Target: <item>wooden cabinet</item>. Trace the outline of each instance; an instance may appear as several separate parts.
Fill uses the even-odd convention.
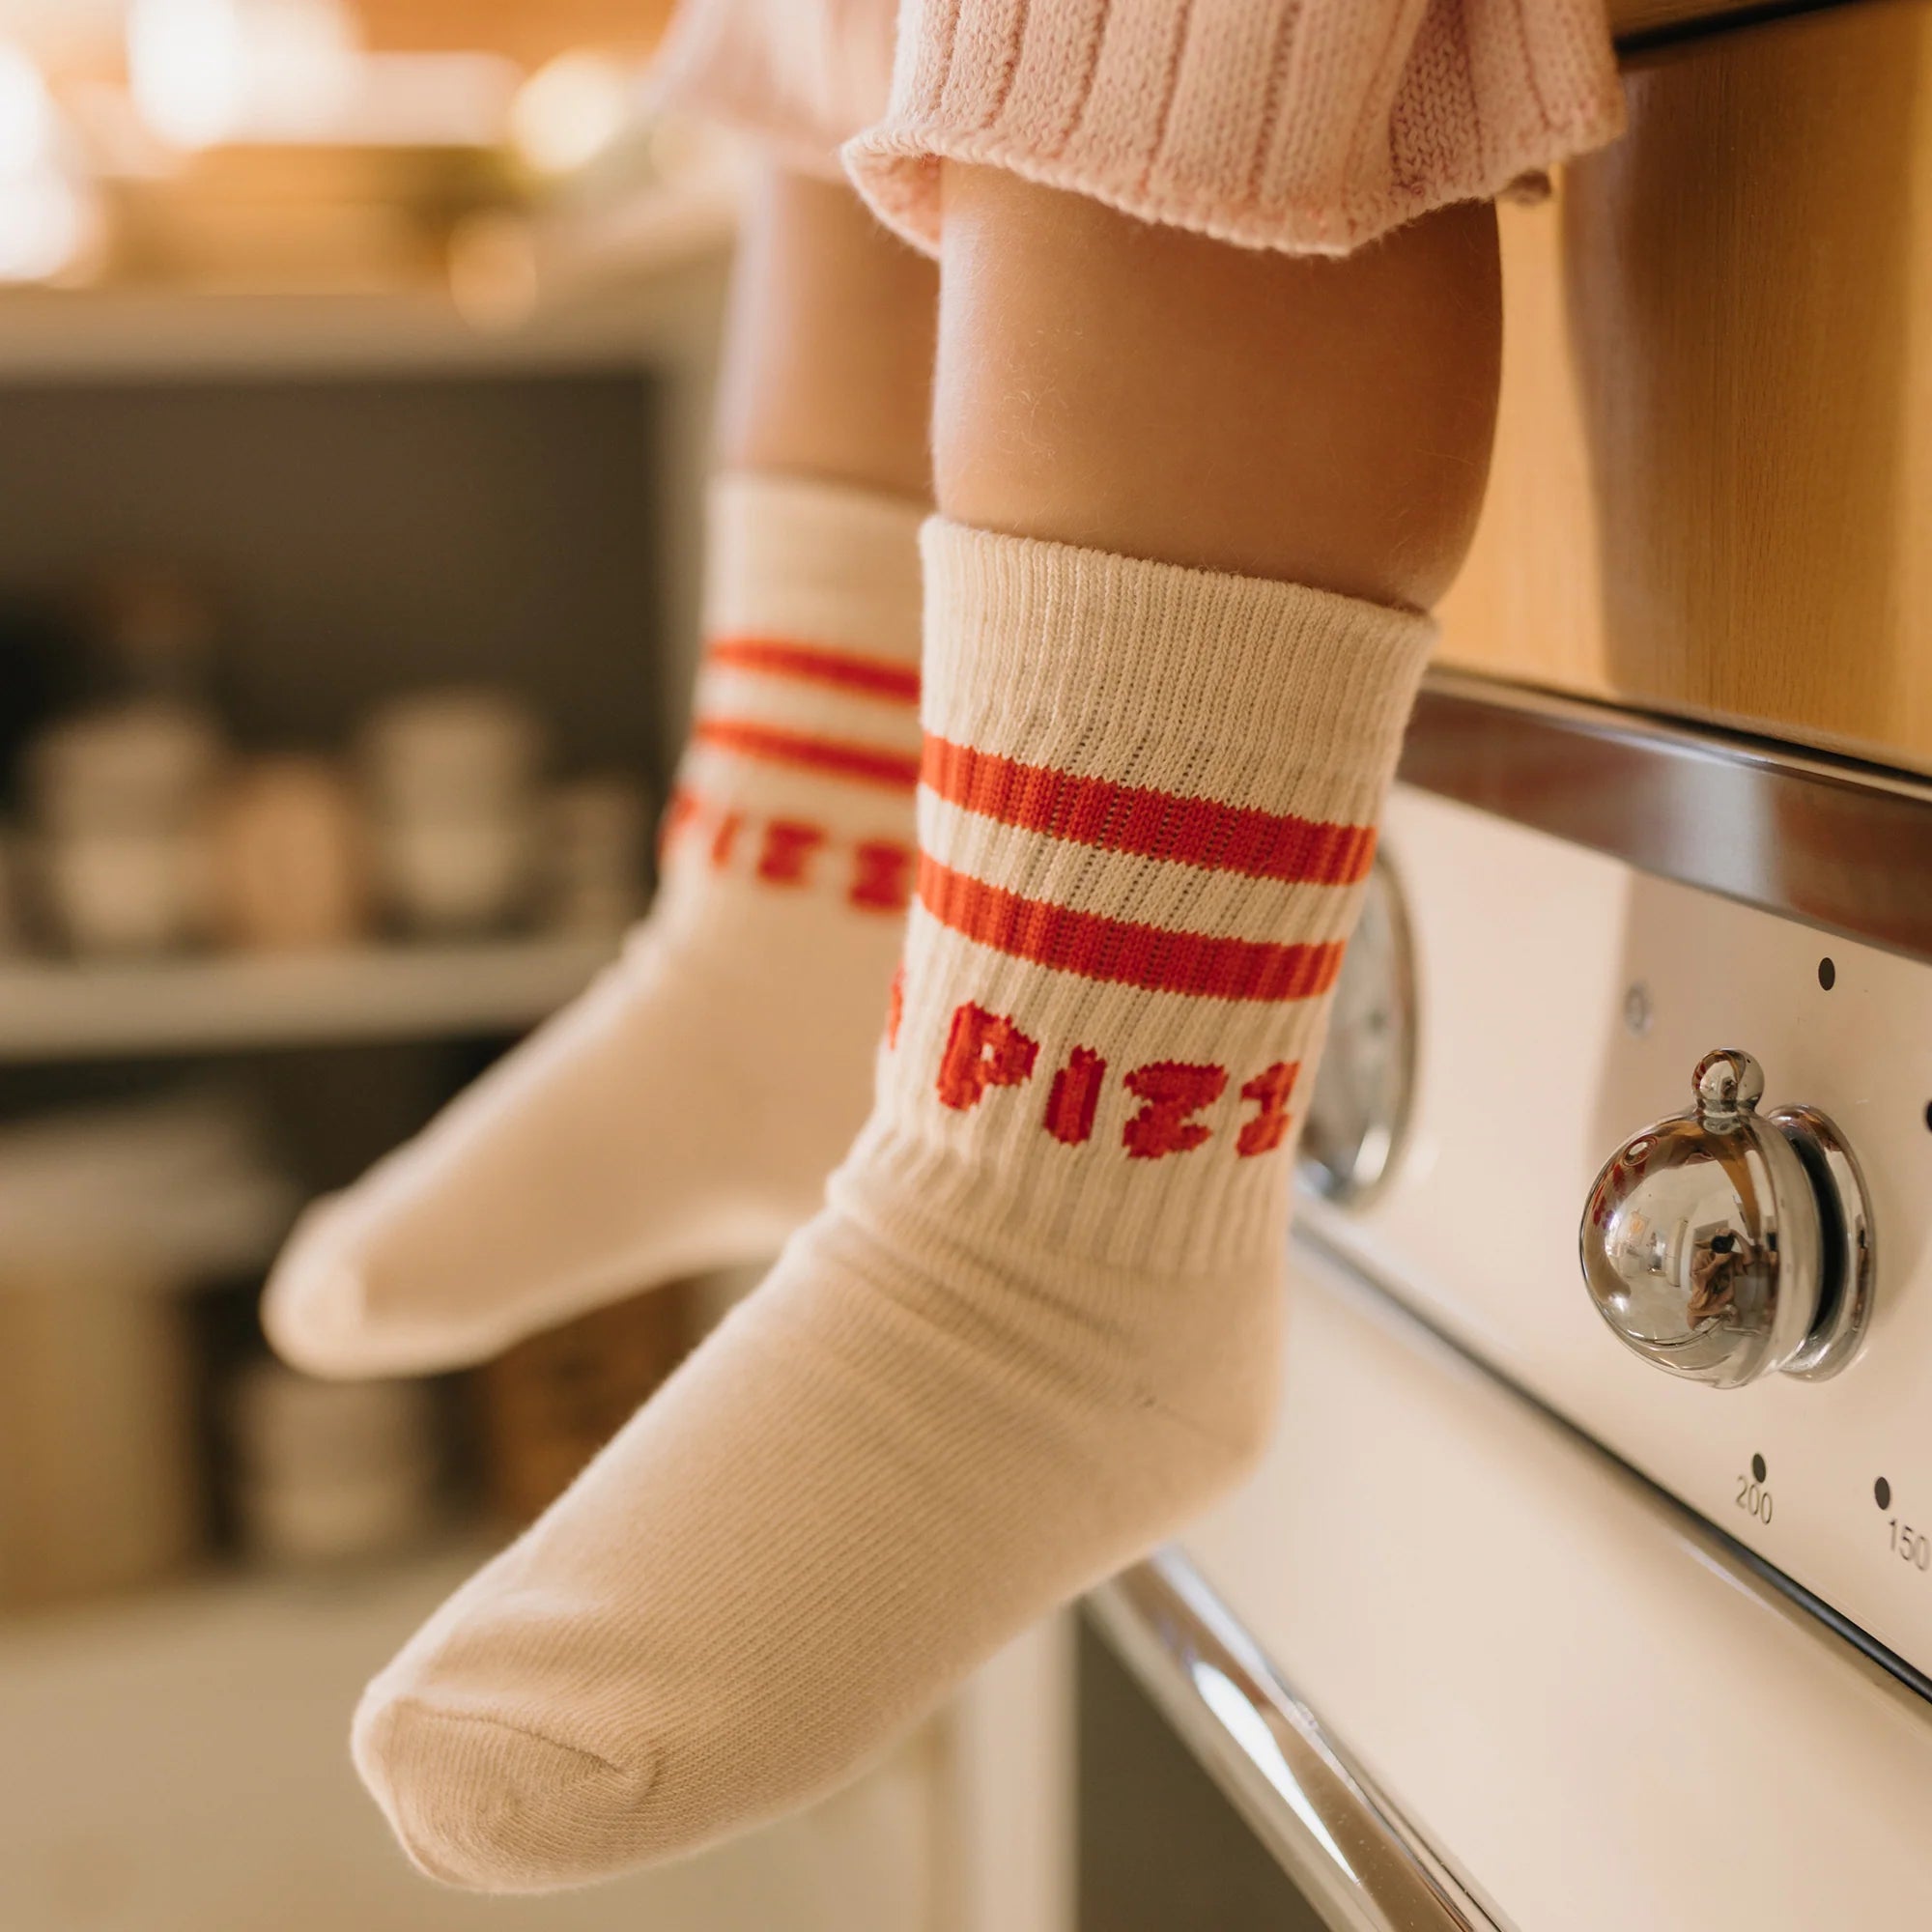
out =
[[[1627,139],[1569,169],[1550,204],[1502,210],[1506,278],[1505,393],[1492,493],[1469,567],[1443,606],[1443,662],[1932,769],[1932,134],[1919,106],[1932,81],[1932,0],[1859,0],[1856,4],[1675,43],[1632,62]]]

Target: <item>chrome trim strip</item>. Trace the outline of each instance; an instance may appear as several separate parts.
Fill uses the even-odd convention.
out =
[[[1498,1918],[1469,1894],[1361,1767],[1349,1758],[1184,1557],[1169,1548],[1091,1592],[1086,1605],[1099,1632],[1308,1901],[1333,1932],[1507,1932]]]
[[[1465,673],[1436,670],[1425,681],[1399,769],[1400,781],[1615,858],[1636,868],[1932,963],[1932,782],[1845,758],[1796,750],[1731,731],[1691,726]]]
[[[1738,30],[1766,25],[1852,3],[1852,0],[1706,0],[1706,5],[1688,0],[1680,6],[1611,5],[1611,23],[1614,46],[1620,61],[1658,49]],[[1634,13],[1648,17],[1648,24],[1630,24],[1628,16]]]

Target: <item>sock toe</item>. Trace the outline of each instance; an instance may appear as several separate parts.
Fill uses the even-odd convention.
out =
[[[311,1375],[332,1378],[355,1377],[373,1373],[364,1320],[365,1296],[362,1277],[335,1233],[339,1196],[317,1203],[300,1220],[270,1276],[261,1302],[261,1326],[277,1353],[292,1366]]]
[[[631,1861],[621,1854],[637,1834],[638,1813],[654,1780],[650,1766],[631,1770],[599,1755],[486,1716],[441,1710],[411,1696],[370,1694],[356,1714],[351,1747],[356,1769],[413,1862],[427,1875],[450,1886],[489,1892],[537,1892],[586,1883]]]
[[[376,1270],[355,1217],[359,1198],[353,1192],[322,1200],[301,1219],[270,1274],[259,1305],[262,1327],[275,1352],[292,1367],[320,1378],[346,1379],[431,1375],[469,1366],[499,1350],[516,1337],[485,1322],[410,1319],[377,1308]],[[394,1299],[386,1289],[379,1299]]]

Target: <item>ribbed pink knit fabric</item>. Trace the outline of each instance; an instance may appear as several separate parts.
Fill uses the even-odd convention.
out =
[[[937,247],[941,160],[993,164],[1136,214],[1247,245],[1340,254],[1438,206],[1499,195],[1513,181],[1613,139],[1625,115],[1602,0],[902,0],[889,103],[880,89],[894,12],[880,0],[687,0],[664,70],[669,99],[767,135],[791,158],[818,159],[841,137],[849,172],[883,218],[923,248]]]

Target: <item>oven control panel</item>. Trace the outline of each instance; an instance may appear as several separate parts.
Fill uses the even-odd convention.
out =
[[[1406,1090],[1400,1097],[1401,1142],[1373,1191],[1304,1202],[1302,1218],[1446,1331],[1922,1671],[1932,1675],[1932,967],[1673,883],[1463,806],[1403,788],[1393,801],[1386,841],[1404,899]],[[1344,1002],[1328,1055],[1349,1064]],[[1358,1001],[1378,1015],[1396,995]]]

